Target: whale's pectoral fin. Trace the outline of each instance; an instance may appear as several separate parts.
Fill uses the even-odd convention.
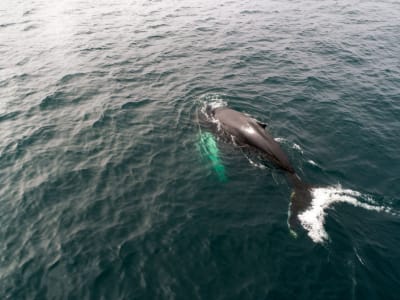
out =
[[[204,132],[199,134],[198,148],[203,156],[207,158],[211,162],[214,169],[217,174],[220,181],[222,182],[226,182],[227,178],[225,174],[225,169],[219,156],[219,152],[217,144],[212,134],[208,132]]]

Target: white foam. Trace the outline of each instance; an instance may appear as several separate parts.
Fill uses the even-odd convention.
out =
[[[221,99],[215,99],[212,101],[208,102],[208,105],[213,109],[215,109],[219,107],[223,107],[227,106],[227,102]]]
[[[251,159],[246,155],[245,156],[249,162],[252,166],[260,169],[266,169],[267,167],[261,163],[256,162]]]
[[[301,147],[297,143],[293,143],[292,148],[299,151],[303,154],[303,151]]]
[[[275,141],[282,144],[289,144],[291,148],[298,151],[302,154],[303,154],[303,151],[300,145],[296,144],[298,143],[291,142],[288,140],[284,138],[280,137],[277,137],[273,139],[275,140]]]
[[[217,94],[207,94],[203,96],[198,100],[201,104],[200,109],[201,114],[204,115],[205,118],[214,123],[217,123],[218,127],[218,129],[220,129],[220,125],[218,121],[214,118],[208,115],[207,112],[207,108],[215,109],[219,107],[222,107],[227,106],[227,102],[221,98],[221,96]]]
[[[200,97],[200,103],[201,101],[204,105],[202,106],[205,107],[209,106],[213,109],[220,107],[228,106],[227,105],[227,103],[224,99],[223,101],[222,95],[216,94],[207,94]]]
[[[389,209],[381,206],[373,205],[361,202],[357,198],[362,197],[372,203],[373,201],[371,197],[365,196],[358,192],[350,189],[344,189],[339,185],[337,186],[322,188],[315,188],[311,190],[313,199],[309,209],[305,211],[298,216],[302,225],[308,232],[309,237],[316,243],[321,243],[329,239],[329,237],[324,227],[326,213],[326,209],[333,204],[338,203],[346,203],[369,210],[378,211],[389,211]]]
[[[283,143],[287,141],[285,138],[277,137],[273,139],[275,140],[275,141],[279,143]]]
[[[306,161],[312,165],[317,166],[319,165],[315,162],[316,161],[311,160]]]

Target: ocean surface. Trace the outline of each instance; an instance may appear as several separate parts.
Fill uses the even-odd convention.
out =
[[[60,0],[1,0],[0,5],[0,299],[392,299],[400,299],[400,1],[233,0],[196,1]],[[233,145],[214,140],[223,177],[201,148],[200,128],[196,117],[206,105],[227,105],[268,124],[268,129],[286,152],[301,178],[312,185],[313,201],[308,210],[303,212],[296,237],[289,230],[287,223],[291,189],[282,172],[267,162],[256,160]]]

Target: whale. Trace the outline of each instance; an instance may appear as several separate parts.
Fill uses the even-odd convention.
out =
[[[220,137],[222,141],[230,143],[240,148],[245,148],[255,151],[260,154],[262,158],[270,162],[276,167],[284,172],[288,181],[293,189],[290,199],[288,218],[288,225],[293,234],[300,223],[298,216],[309,207],[312,201],[311,186],[303,181],[296,172],[287,155],[282,149],[280,145],[267,130],[267,124],[261,122],[250,116],[225,106],[214,108],[208,105],[204,113],[206,118],[202,118],[202,123],[204,127]]]

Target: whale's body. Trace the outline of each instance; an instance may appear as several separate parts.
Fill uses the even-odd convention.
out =
[[[261,123],[253,118],[242,113],[226,107],[219,107],[217,108],[209,108],[207,111],[208,117],[212,119],[215,125],[217,124],[215,132],[219,135],[226,136],[230,136],[234,143],[239,146],[252,148],[263,154],[264,158],[270,161],[276,166],[284,171],[294,190],[291,199],[289,216],[288,221],[290,228],[293,228],[298,221],[298,214],[303,211],[310,205],[311,201],[310,187],[301,181],[300,177],[296,173],[287,156],[280,146],[266,129],[266,124]]]
[[[214,118],[219,121],[220,129],[232,135],[237,143],[241,145],[247,145],[256,148],[265,154],[267,158],[280,168],[290,173],[294,173],[294,169],[291,165],[287,156],[278,144],[265,128],[266,125],[259,122],[252,118],[232,109],[225,107],[214,109],[213,114]]]

